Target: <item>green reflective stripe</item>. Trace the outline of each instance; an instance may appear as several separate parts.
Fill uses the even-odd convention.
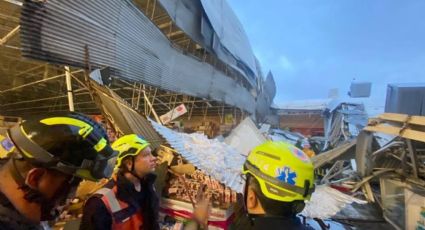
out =
[[[82,121],[77,119],[66,117],[53,117],[51,118],[47,118],[39,121],[47,125],[59,125],[63,124],[75,126],[82,128],[83,128],[90,125],[85,122]]]
[[[78,119],[71,118],[67,117],[53,117],[51,118],[47,118],[39,121],[47,125],[68,125],[75,126],[80,128],[79,133],[83,138],[85,138],[92,132],[94,128],[89,124],[85,122]]]
[[[270,183],[287,190],[297,193],[301,195],[304,195],[305,189],[302,187],[297,186],[286,183],[275,178],[270,176],[263,173],[249,162],[248,160],[245,164],[246,168],[255,176],[260,178]],[[309,189],[309,193],[307,194],[311,194],[312,190],[310,193],[310,188],[307,189]]]
[[[84,138],[85,138],[93,131],[93,127],[91,126],[84,126],[86,127],[82,127],[79,131],[79,135],[80,135]]]
[[[94,149],[98,152],[100,152],[107,144],[107,142],[105,138],[101,138],[103,139],[100,139],[98,143],[94,146]]]

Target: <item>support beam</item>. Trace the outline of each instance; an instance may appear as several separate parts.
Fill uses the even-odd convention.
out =
[[[159,30],[160,29],[163,29],[167,27],[171,26],[172,22],[173,21],[169,21],[169,22],[158,25]]]
[[[67,89],[68,100],[69,110],[71,111],[75,111],[74,106],[73,93],[72,88],[71,75],[69,66],[65,66],[66,83]]]
[[[137,112],[139,108],[140,98],[141,96],[142,84],[139,84],[138,94],[136,102],[136,108],[135,106],[136,110]]]
[[[18,26],[13,29],[1,39],[0,40],[0,46],[4,45],[4,44],[16,34],[19,32],[20,26],[19,24]]]
[[[147,116],[151,116],[150,115],[152,112],[153,107],[155,103],[155,100],[157,92],[157,88],[155,88],[154,94],[151,101],[152,101],[152,107],[149,111]]]
[[[29,86],[36,85],[34,84],[39,84],[39,83],[51,80],[61,77],[65,76],[65,74],[60,74],[60,75],[49,77],[51,78],[44,79],[37,81],[32,82],[27,84],[25,84],[15,87],[11,88],[1,91],[0,92],[1,93],[3,93],[16,90],[22,88]]]
[[[0,106],[3,107],[22,104],[28,103],[32,103],[44,101],[53,100],[63,99],[64,98],[68,96],[66,95],[59,95],[61,96],[56,96],[44,98],[35,99],[23,101],[21,101],[10,103],[4,104]],[[89,93],[87,92],[84,92],[75,94],[76,95],[85,95]],[[73,92],[80,92],[86,89],[78,89]]]
[[[167,104],[158,98],[158,96],[153,99],[155,100],[160,103],[160,104],[164,106],[169,110],[171,110],[171,107]]]
[[[151,16],[151,22],[153,20],[155,13],[157,1],[155,0],[154,0],[152,13]]]
[[[4,45],[3,46],[3,47],[11,49],[20,50],[22,50],[22,48],[16,46]]]
[[[14,78],[30,72],[34,72],[33,71],[45,66],[47,65],[45,64],[41,64],[43,65],[38,65],[33,67],[20,72],[12,76],[14,77]]]
[[[410,139],[406,139],[406,143],[408,148],[409,154],[411,160],[413,171],[414,177],[417,178],[418,178],[418,161],[416,151],[414,148]]]
[[[0,18],[5,20],[17,23],[19,23],[19,17],[15,17],[13,16],[0,13]],[[4,24],[3,26],[5,26]]]
[[[191,104],[191,106],[188,116],[188,120],[191,120],[192,115],[194,106],[195,104],[195,100],[193,100]]]
[[[40,109],[44,109],[59,108],[67,106],[64,102],[64,104],[60,103],[59,105],[53,105],[53,104],[37,106],[29,107],[19,108],[15,108],[8,110],[4,110],[4,112],[13,112],[29,110]],[[75,105],[93,104],[95,103],[92,101],[83,101],[85,102],[79,102],[73,104]]]
[[[146,103],[148,104],[151,109],[156,121],[158,122],[156,123],[162,124],[162,123],[153,107],[146,95],[146,93],[147,92],[143,91],[145,102]]]
[[[135,108],[135,107],[136,101],[135,103],[136,97],[135,99],[136,91],[137,84],[135,81],[133,87],[132,92],[131,107],[134,108]]]
[[[5,1],[18,6],[22,6],[24,4],[22,2],[15,0],[3,0]]]
[[[176,31],[172,32],[171,32],[168,34],[166,35],[170,38],[171,38],[175,36],[177,36],[183,34],[183,31],[179,30]]]

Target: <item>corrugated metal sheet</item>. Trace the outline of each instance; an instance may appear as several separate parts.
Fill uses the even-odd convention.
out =
[[[108,117],[119,130],[122,134],[131,134],[133,133],[141,135],[147,139],[151,144],[152,149],[154,149],[165,143],[165,140],[155,131],[150,123],[146,118],[142,116],[130,107],[124,100],[111,90],[102,87],[94,87],[102,103],[102,109],[104,110]]]
[[[419,83],[415,84],[411,83],[412,84],[389,84],[387,87],[387,94],[385,108],[385,112],[398,113],[413,115],[425,115],[425,83]]]
[[[207,50],[211,51],[212,38],[213,30],[209,23],[203,24],[206,21],[202,21],[203,14],[202,6],[199,0],[160,0],[158,1],[161,5],[167,12],[170,17],[177,26],[182,30],[191,38],[196,42],[201,45]],[[205,34],[201,31],[204,30]],[[209,36],[203,36],[207,34]]]
[[[244,182],[241,176],[242,170],[242,166],[245,160],[245,157],[235,149],[224,143],[214,139],[207,139],[207,137],[197,133],[191,134],[179,133],[169,129],[151,120],[150,120],[155,130],[163,136],[172,147],[188,161],[207,174],[213,177],[232,189],[240,193],[242,193]]]
[[[246,34],[240,22],[230,7],[225,0],[208,1],[194,0],[158,0],[178,27],[184,31],[188,36],[208,50],[213,52],[217,55],[219,59],[237,70],[254,86],[256,85],[257,69],[253,52]]]
[[[80,67],[84,67],[85,54],[84,49],[85,45],[89,46],[90,62],[93,67],[100,68],[109,66],[111,70],[111,75],[141,82],[167,90],[184,93],[190,95],[224,102],[241,108],[251,113],[255,112],[255,100],[252,94],[245,88],[215,69],[210,65],[185,55],[172,47],[169,41],[153,23],[129,0],[116,1],[111,0],[70,1],[49,0],[45,2],[38,2],[26,1],[22,7],[21,24],[21,41],[23,49],[23,56],[55,63]]]

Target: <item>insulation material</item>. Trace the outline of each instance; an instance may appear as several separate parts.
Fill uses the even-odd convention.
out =
[[[265,142],[266,138],[262,135],[252,120],[248,116],[233,130],[227,138],[225,138],[225,143],[231,146],[237,150],[241,153],[247,156],[253,148]]]
[[[340,211],[347,205],[353,203],[364,204],[368,203],[366,201],[358,199],[340,192],[337,190],[327,186],[318,186],[312,196],[310,201],[306,202],[306,205],[304,209],[301,213],[303,215],[310,218],[315,218],[326,219],[331,217],[336,214]]]
[[[151,120],[150,120],[155,130],[163,136],[171,146],[189,162],[207,174],[239,193],[242,193],[244,182],[241,176],[242,166],[244,164],[245,158],[240,152],[228,145],[215,139],[208,139],[205,135],[196,133],[191,134],[179,133],[169,129]]]

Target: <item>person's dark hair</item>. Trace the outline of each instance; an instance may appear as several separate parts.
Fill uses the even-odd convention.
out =
[[[287,217],[292,216],[300,212],[301,212],[304,207],[304,201],[299,201],[287,202],[279,201],[267,198],[262,192],[260,186],[260,185],[255,177],[251,176],[249,178],[248,185],[252,188],[260,202],[267,216],[283,216]]]
[[[122,171],[126,171],[128,170],[127,167],[127,162],[130,161],[130,162],[134,160],[133,159],[134,156],[129,155],[123,158],[120,167],[119,165],[119,169],[124,170]]]

